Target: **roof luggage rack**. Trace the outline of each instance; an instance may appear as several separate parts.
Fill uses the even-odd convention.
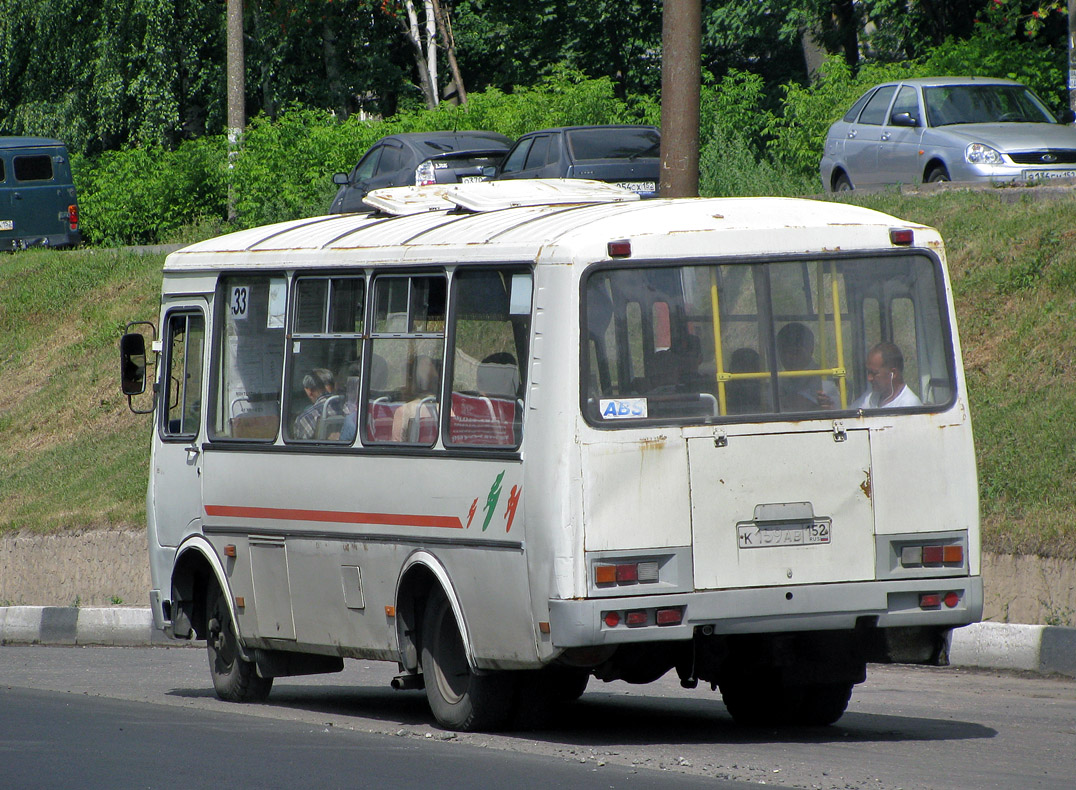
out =
[[[478,213],[490,212],[510,208],[533,206],[579,205],[624,202],[639,200],[639,196],[631,191],[605,182],[581,179],[522,179],[458,184],[450,184],[388,188],[370,191],[363,199],[366,204],[385,214],[396,216],[414,215],[427,212],[458,209]]]

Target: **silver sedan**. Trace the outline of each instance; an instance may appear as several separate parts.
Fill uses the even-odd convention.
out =
[[[857,100],[844,116],[829,128],[820,165],[821,180],[828,191],[843,191],[861,187],[946,181],[965,181],[997,183],[1076,178],[1076,126],[1058,121],[1040,98],[1025,86],[1012,80],[969,77],[916,78],[874,86]]]

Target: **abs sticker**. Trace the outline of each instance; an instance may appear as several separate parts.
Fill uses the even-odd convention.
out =
[[[599,405],[602,419],[637,419],[648,418],[646,398],[631,398],[629,399],[599,399]]]

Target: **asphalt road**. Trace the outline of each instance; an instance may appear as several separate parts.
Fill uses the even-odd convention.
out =
[[[1032,790],[1072,790],[1076,785],[1076,682],[1070,679],[956,669],[871,666],[867,683],[857,687],[847,714],[835,726],[821,729],[757,730],[735,727],[715,692],[681,689],[673,675],[649,686],[593,683],[584,696],[548,731],[495,734],[449,734],[434,727],[422,692],[395,692],[387,687],[395,666],[351,660],[339,675],[278,679],[267,704],[242,706],[219,702],[212,694],[203,651],[187,648],[60,648],[3,646],[0,657],[0,787],[13,776],[41,778],[35,767],[104,766],[100,781],[82,781],[84,787],[293,787],[375,786],[335,781],[367,772],[393,787],[710,787],[722,790],[746,784],[835,790]],[[104,777],[118,765],[133,766],[143,782],[108,784]],[[10,784],[14,787],[71,787],[76,781],[53,784]]]

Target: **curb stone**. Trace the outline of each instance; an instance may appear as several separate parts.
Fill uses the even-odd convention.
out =
[[[950,665],[1028,671],[1043,674],[1059,674],[1076,678],[1076,628],[1036,625],[1025,625],[982,622],[953,630],[950,636],[949,653]]]
[[[0,608],[0,644],[87,645],[122,646],[176,645],[182,644],[154,629],[150,609],[130,607],[98,608],[15,606]]]
[[[178,646],[184,643],[168,637],[153,628],[152,616],[149,608],[88,608],[15,606],[0,608],[0,644],[141,646],[164,645]],[[1026,671],[1076,677],[1076,628],[1036,625],[1005,624],[984,622],[953,630],[949,639],[949,662],[954,666]]]

